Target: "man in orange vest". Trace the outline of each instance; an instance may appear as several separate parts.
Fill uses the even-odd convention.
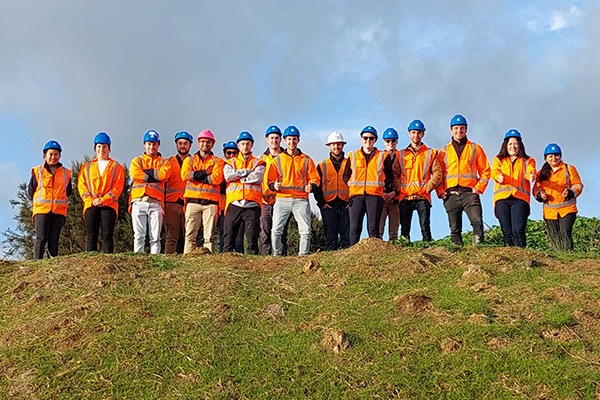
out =
[[[188,183],[184,195],[186,202],[186,221],[184,255],[196,249],[196,240],[199,228],[203,226],[204,247],[212,252],[213,248],[212,239],[217,220],[220,196],[220,184],[223,180],[223,171],[224,161],[213,154],[212,149],[216,141],[213,133],[209,129],[204,129],[197,136],[199,151],[191,157],[186,158],[182,166],[181,173],[182,179]]]
[[[227,181],[224,179],[219,186],[220,188],[219,215],[217,221],[217,229],[219,233],[219,252],[223,254],[224,242],[224,237],[225,229],[224,224],[225,220],[226,200]],[[225,163],[229,160],[238,156],[239,150],[235,141],[229,141],[223,144],[223,159]],[[244,253],[244,227],[243,220],[239,230],[239,232],[235,240],[234,251],[238,253]]]
[[[44,163],[32,169],[32,173],[28,188],[28,194],[32,201],[32,216],[35,227],[36,237],[34,244],[33,256],[34,260],[43,259],[46,243],[50,257],[58,256],[59,236],[66,219],[68,204],[68,197],[72,194],[71,171],[60,163],[62,148],[56,140],[50,140],[43,147]]]
[[[482,147],[468,140],[466,136],[467,132],[467,121],[463,115],[455,115],[452,119],[450,124],[452,139],[450,143],[440,150],[439,160],[443,160],[442,167],[443,182],[436,189],[439,198],[443,200],[448,216],[451,233],[451,240],[453,244],[459,247],[463,246],[462,237],[462,211],[466,213],[471,223],[473,229],[472,244],[476,245],[482,243],[484,238],[482,211],[480,195],[484,193],[491,175],[491,169],[486,155]]]
[[[273,228],[272,233],[273,255],[282,255],[282,236],[284,227],[292,213],[297,221],[300,238],[299,249],[299,255],[307,255],[310,249],[311,213],[308,195],[313,189],[313,185],[319,186],[320,180],[314,162],[309,156],[301,152],[298,146],[300,139],[300,131],[294,126],[288,126],[284,131],[283,135],[286,145],[286,151],[276,156],[269,166],[268,180],[270,190],[276,193],[276,199],[273,211]]]
[[[340,132],[334,131],[329,134],[326,144],[330,150],[330,154],[328,158],[318,163],[317,170],[321,179],[321,184],[318,190],[314,190],[314,196],[321,213],[326,240],[325,251],[333,251],[346,248],[350,246],[349,231],[349,214],[348,210],[349,190],[347,183],[348,177],[347,175],[344,181],[344,174],[348,160],[344,156],[343,148],[346,143],[343,136]]]
[[[236,141],[240,151],[238,156],[227,161],[224,167],[224,178],[228,182],[227,187],[224,244],[223,252],[230,252],[234,250],[235,241],[242,226],[245,230],[248,247],[248,254],[258,255],[258,239],[259,235],[261,207],[263,195],[262,186],[266,162],[251,155],[254,142],[254,138],[249,132],[243,131],[238,136]]]
[[[263,197],[260,224],[261,251],[263,255],[267,255],[272,254],[272,244],[271,240],[273,221],[273,207],[275,203],[275,198],[276,194],[269,189],[268,173],[265,171],[263,182]],[[265,161],[267,169],[275,157],[285,151],[281,146],[282,137],[282,133],[279,127],[275,125],[272,125],[267,128],[265,136],[268,147],[263,154],[257,157]],[[287,239],[289,219],[283,229],[282,240],[282,255],[287,256]]]
[[[140,156],[133,159],[130,165],[130,175],[133,182],[130,195],[130,206],[134,235],[134,251],[138,253],[144,252],[146,233],[149,233],[150,254],[159,254],[161,249],[160,236],[163,219],[163,207],[165,196],[165,184],[171,173],[171,162],[167,159],[163,159],[158,152],[160,141],[159,134],[153,130],[148,130],[144,136],[144,142],[145,152]]]
[[[394,176],[394,188],[396,192],[400,193],[399,197],[400,201],[399,205],[401,229],[401,236],[410,239],[411,222],[413,211],[417,211],[419,219],[423,241],[432,241],[430,225],[431,193],[442,181],[442,171],[437,150],[428,148],[422,141],[426,128],[421,120],[413,120],[408,127],[408,134],[411,141],[407,147],[399,151],[398,160],[393,166]]]
[[[184,131],[180,131],[175,136],[175,141],[177,154],[169,158],[171,165],[171,174],[166,183],[166,187],[164,217],[164,224],[166,233],[165,248],[165,254],[181,253],[182,251],[177,251],[178,241],[185,231],[185,226],[184,195],[186,184],[181,178],[181,167],[185,158],[189,157],[189,152],[193,142],[192,135]]]
[[[367,126],[361,132],[362,147],[354,152],[349,152],[345,175],[349,176],[348,184],[349,188],[350,245],[354,245],[360,240],[363,224],[364,215],[367,214],[367,230],[369,237],[380,238],[379,228],[383,207],[385,202],[384,197],[387,192],[389,196],[396,197],[392,187],[393,175],[392,165],[386,153],[379,150],[374,146],[377,136],[377,130],[372,126]]]

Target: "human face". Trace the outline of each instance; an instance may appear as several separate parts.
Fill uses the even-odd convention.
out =
[[[210,139],[203,138],[198,140],[198,146],[201,153],[205,154],[209,153],[212,149],[214,145],[214,140]]]
[[[513,137],[512,139],[511,137],[507,143],[507,151],[509,155],[509,156],[514,157],[518,156],[519,152],[519,143],[517,139]]]
[[[455,125],[451,127],[451,132],[452,136],[455,141],[459,141],[465,137],[467,132],[467,126],[465,125]]]
[[[277,151],[280,149],[281,145],[282,136],[276,133],[270,133],[266,138],[266,140],[270,149],[277,150]]]
[[[238,156],[239,151],[235,149],[226,149],[224,153],[226,161],[227,160],[231,159]]]
[[[108,144],[99,143],[95,145],[95,150],[98,160],[107,160],[110,151],[109,146]]]
[[[297,148],[299,141],[300,140],[298,136],[287,136],[285,139],[286,148],[291,151],[295,151]]]
[[[48,149],[44,155],[44,158],[47,164],[53,166],[58,164],[59,163],[61,154],[60,153],[57,149]]]
[[[146,142],[144,143],[145,149],[145,153],[150,156],[155,157],[157,155],[160,144],[160,142]]]
[[[561,154],[549,154],[547,155],[546,155],[545,159],[551,167],[555,168],[559,166],[561,164],[562,158]]]
[[[421,130],[410,130],[408,133],[410,139],[413,146],[419,146],[421,143],[425,133]]]
[[[244,156],[251,154],[253,145],[253,141],[249,140],[241,140],[237,143],[240,151]]]
[[[369,133],[364,133],[366,134],[361,135],[363,149],[367,151],[371,151],[374,147],[375,142],[376,138],[373,134]]]
[[[186,139],[178,139],[176,142],[176,148],[178,152],[179,155],[183,156],[187,156],[191,147],[191,142]]]
[[[337,157],[338,156],[342,153],[344,145],[345,144],[341,142],[337,142],[335,143],[331,143],[327,146],[330,148],[331,154]]]
[[[386,151],[391,152],[395,152],[396,150],[397,143],[397,139],[385,139],[384,142]]]

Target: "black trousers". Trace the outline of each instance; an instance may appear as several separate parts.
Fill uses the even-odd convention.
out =
[[[84,216],[85,218],[87,244],[86,251],[97,251],[100,227],[102,227],[103,253],[114,253],[114,246],[113,237],[117,216],[115,211],[112,207],[104,206],[102,207],[91,207],[87,209]]]
[[[379,228],[382,211],[383,211],[384,201],[383,197],[374,195],[356,195],[350,197],[349,201],[350,233],[350,246],[355,244],[359,241],[362,232],[364,215],[367,214],[367,231],[369,237],[380,238],[379,232]]]
[[[219,215],[217,222],[217,227],[219,234],[219,253],[223,253],[224,243],[224,227],[225,215]],[[234,250],[237,253],[244,253],[244,224],[242,220],[242,224],[239,230],[235,241]]]
[[[273,205],[266,204],[262,204],[262,208],[260,218],[260,227],[261,249],[263,255],[268,255],[272,254],[272,246],[271,239],[272,227]],[[291,218],[291,214],[285,226],[282,236],[282,256],[287,256],[288,247],[287,242],[288,232],[288,228]]]
[[[46,242],[48,245],[48,251],[51,257],[54,257],[58,255],[59,240],[61,230],[66,220],[65,216],[50,212],[46,214],[36,214],[34,217],[34,222],[36,234],[36,238],[34,245],[33,256],[35,260],[43,259],[45,250]]]
[[[511,196],[505,199],[497,200],[495,208],[495,213],[499,221],[503,235],[503,241],[505,246],[517,246],[522,248],[526,247],[526,235],[525,233],[527,221],[530,211],[530,205],[525,201]]]
[[[444,202],[444,206],[447,212],[448,216],[451,233],[451,242],[457,246],[463,246],[462,237],[462,216],[463,210],[467,215],[473,229],[473,236],[474,242],[483,243],[484,238],[484,234],[482,213],[482,209],[479,195],[475,193],[463,193],[459,194],[448,194]]]
[[[573,241],[572,234],[573,226],[576,220],[577,214],[575,212],[567,214],[563,217],[558,216],[558,219],[553,220],[549,219],[544,219],[547,227],[547,231],[553,247],[558,250],[569,251],[573,250]]]
[[[333,251],[346,248],[350,246],[349,231],[349,212],[347,207],[328,207],[320,210],[324,227],[324,231],[326,239],[325,251]]]
[[[230,204],[226,211],[224,225],[224,243],[223,252],[230,252],[234,251],[236,239],[243,223],[248,246],[248,254],[254,255],[258,255],[258,240],[260,229],[261,206],[246,208],[240,207]]]
[[[427,199],[418,199],[416,200],[402,200],[399,205],[400,213],[401,235],[402,236],[410,240],[411,222],[413,213],[416,209],[418,215],[423,241],[431,241],[432,239],[430,224],[430,213],[431,205]]]

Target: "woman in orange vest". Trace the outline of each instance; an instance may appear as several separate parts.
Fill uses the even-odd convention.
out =
[[[572,229],[577,216],[576,198],[582,193],[583,187],[580,177],[574,166],[566,164],[562,161],[562,150],[557,144],[553,143],[546,146],[544,153],[545,163],[538,173],[537,181],[534,188],[534,196],[538,201],[543,203],[543,215],[551,241],[552,247],[559,250],[569,251],[573,249]]]
[[[523,248],[527,245],[525,232],[527,220],[530,213],[530,201],[531,185],[535,181],[536,173],[536,167],[535,160],[526,154],[521,135],[517,130],[511,129],[505,135],[499,154],[494,158],[492,167],[491,178],[495,181],[494,192],[494,210],[501,227],[505,246],[517,246]]]
[[[62,149],[58,141],[50,140],[44,147],[43,151],[45,160],[43,164],[32,169],[32,174],[28,188],[28,195],[32,199],[33,209],[32,213],[36,234],[36,239],[34,245],[33,256],[34,260],[43,259],[46,243],[48,243],[48,252],[51,258],[57,256],[58,252],[60,233],[66,219],[68,204],[68,196],[72,194],[71,171],[59,163]]]
[[[78,178],[78,190],[84,203],[83,214],[86,226],[87,246],[87,251],[97,251],[100,226],[102,226],[103,252],[108,253],[114,253],[113,233],[118,216],[119,204],[118,200],[124,186],[124,168],[117,162],[109,157],[111,142],[110,137],[104,132],[99,132],[94,139],[94,147],[97,157],[81,166]]]

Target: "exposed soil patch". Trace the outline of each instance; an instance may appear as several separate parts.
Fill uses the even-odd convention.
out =
[[[491,350],[499,349],[503,349],[507,347],[509,343],[508,339],[502,338],[493,338],[489,340],[488,340],[486,344],[486,347]]]
[[[469,322],[480,325],[486,325],[490,323],[489,318],[484,314],[478,314],[474,313],[473,315],[472,313],[468,319]]]
[[[461,338],[460,338],[456,336],[452,336],[443,339],[440,344],[441,351],[445,354],[454,353],[458,351],[464,347],[464,343]]]
[[[433,310],[434,306],[431,298],[423,295],[415,294],[408,294],[400,297],[396,296],[394,300],[398,309],[402,312],[412,314],[417,314],[422,313]]]
[[[543,339],[548,340],[560,342],[568,342],[581,339],[577,334],[576,334],[574,330],[568,327],[564,327],[559,329],[546,327],[541,330],[540,335]]]
[[[286,313],[286,308],[278,304],[268,304],[263,311],[263,312],[266,316],[273,317],[282,316]]]
[[[335,329],[326,330],[320,344],[323,349],[328,352],[336,354],[346,350],[350,347],[350,343],[348,339],[347,335],[344,331]]]

